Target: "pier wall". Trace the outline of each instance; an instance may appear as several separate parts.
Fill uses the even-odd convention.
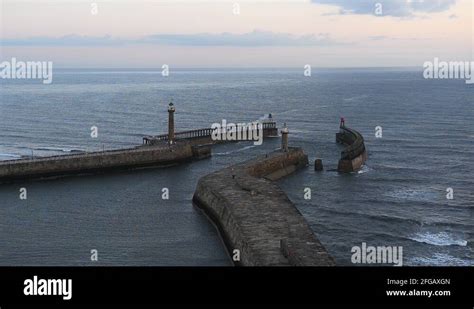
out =
[[[194,203],[203,210],[217,226],[225,242],[230,255],[234,255],[234,250],[240,250],[240,261],[234,261],[235,265],[252,266],[327,266],[334,265],[334,261],[319,241],[301,214],[276,183],[272,181],[285,176],[308,164],[308,158],[301,148],[290,148],[288,152],[278,151],[235,165],[223,169],[203,177],[199,181],[193,199]]]
[[[210,147],[193,147],[193,145],[186,143],[179,143],[169,147],[154,147],[150,146],[119,150],[69,155],[64,155],[33,159],[28,159],[4,161],[0,162],[0,181],[25,178],[44,177],[56,175],[85,173],[113,169],[118,169],[165,165],[172,164],[187,160],[204,158],[210,156]]]
[[[367,159],[367,153],[363,137],[360,133],[355,130],[342,126],[339,133],[336,133],[336,141],[347,146],[341,153],[341,157],[338,163],[338,172],[347,173],[358,171],[363,165]]]

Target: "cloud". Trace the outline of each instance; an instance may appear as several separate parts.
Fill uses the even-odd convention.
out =
[[[103,46],[118,45],[122,45],[127,43],[125,40],[115,39],[110,36],[96,37],[83,36],[75,35],[68,35],[60,37],[36,37],[21,39],[0,39],[0,45],[3,46]]]
[[[425,37],[396,37],[381,35],[377,35],[375,36],[370,36],[367,38],[371,41],[413,41],[428,40],[432,40],[431,38]]]
[[[377,35],[379,36],[371,36],[370,35],[369,40],[376,41],[388,40],[391,39],[390,37],[382,35]]]
[[[210,33],[188,34],[157,34],[134,39],[130,39],[114,38],[110,36],[96,37],[73,35],[69,35],[55,38],[51,37],[37,37],[25,39],[6,39],[0,40],[0,45],[5,46],[110,46],[140,44],[172,45],[175,46],[235,46],[252,47],[275,46],[318,46],[344,44],[333,41],[327,33],[298,36],[293,34],[254,30],[252,32],[240,34],[226,33],[222,33],[214,34]]]
[[[241,34],[224,33],[216,34],[211,34],[207,33],[187,35],[154,35],[146,37],[142,42],[149,43],[153,43],[173,45],[213,46],[304,46],[325,45],[334,43],[330,39],[328,34],[298,36],[285,33],[276,33],[265,31],[260,31],[256,30],[252,32]]]
[[[340,9],[338,14],[366,14],[379,16],[411,17],[418,13],[432,13],[446,11],[458,1],[456,0],[312,0],[313,3],[336,6]],[[381,4],[382,11],[382,15],[375,15],[377,2]]]

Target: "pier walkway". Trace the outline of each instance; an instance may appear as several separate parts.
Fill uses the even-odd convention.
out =
[[[200,143],[217,143],[223,141],[214,141],[210,138],[214,130],[215,129],[209,128],[202,128],[193,130],[183,131],[174,133],[175,140],[187,140],[191,142],[194,140],[199,140]],[[160,134],[162,135],[151,136],[147,136],[143,137],[143,145],[150,145],[157,144],[161,142],[169,142],[169,134]],[[276,122],[270,121],[272,122],[262,122],[263,137],[276,136],[278,135]]]
[[[273,181],[287,175],[308,164],[308,158],[301,148],[289,148],[285,151],[280,150],[239,164],[228,167],[203,177],[199,181],[193,199],[194,203],[204,211],[218,227],[231,257],[238,252],[240,260],[234,260],[235,265],[250,266],[329,266],[334,265],[334,260],[327,252],[312,231],[305,219],[286,195]]]

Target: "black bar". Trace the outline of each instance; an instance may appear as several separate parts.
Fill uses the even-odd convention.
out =
[[[277,304],[415,304],[428,306],[454,304],[461,308],[473,308],[474,267],[364,267],[290,268],[257,267],[243,268],[244,267],[213,268],[175,267],[171,268],[153,267],[0,267],[0,308],[5,309],[12,303],[41,304],[55,304],[64,305],[94,303],[102,304],[113,303],[127,304],[134,303],[158,303],[162,304],[179,303],[187,304],[204,303],[211,304],[226,303],[245,304],[250,303]],[[72,300],[63,300],[61,296],[25,296],[23,292],[25,279],[32,279],[34,275],[41,279],[72,279]],[[386,290],[411,290],[413,286],[396,286],[387,284],[387,279],[448,279],[451,284],[421,285],[415,287],[421,290],[449,290],[452,295],[435,297],[417,296],[386,296]],[[455,308],[451,305],[446,308]]]

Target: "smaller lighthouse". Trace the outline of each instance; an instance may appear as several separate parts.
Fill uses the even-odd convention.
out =
[[[282,141],[281,145],[282,151],[287,152],[288,152],[288,137],[289,131],[287,127],[286,123],[284,123],[284,126],[281,131],[282,137]]]
[[[174,126],[174,116],[175,108],[172,102],[170,102],[168,108],[169,117],[168,122],[168,144],[170,145],[174,144],[175,135]]]

